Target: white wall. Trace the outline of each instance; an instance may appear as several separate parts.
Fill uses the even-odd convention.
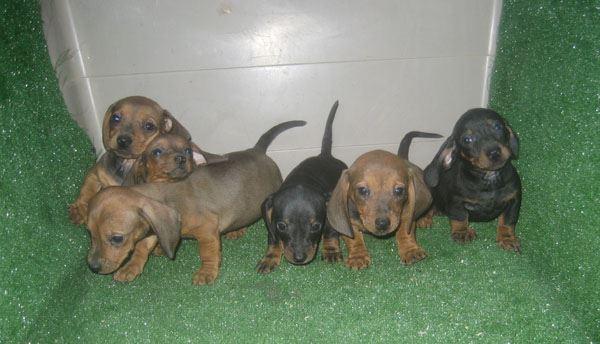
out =
[[[254,144],[262,132],[279,122],[292,119],[306,119],[309,125],[280,134],[268,153],[278,162],[284,175],[302,159],[318,152],[326,116],[333,101],[339,98],[340,106],[334,127],[334,154],[349,164],[361,153],[378,148],[395,151],[402,136],[409,130],[433,131],[447,136],[457,118],[468,108],[487,105],[488,78],[495,53],[495,34],[501,6],[500,0],[382,0],[376,1],[346,0],[262,1],[252,0],[204,1],[42,0],[42,12],[49,51],[68,107],[73,116],[88,133],[99,151],[101,147],[99,124],[106,109],[112,102],[125,96],[139,94],[153,98],[179,118],[194,136],[194,141],[205,149],[218,153],[249,147]],[[430,160],[442,140],[419,140],[411,150],[411,159],[423,167]]]

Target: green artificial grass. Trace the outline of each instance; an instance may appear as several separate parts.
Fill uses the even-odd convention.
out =
[[[247,235],[236,241],[224,241],[221,275],[213,286],[192,287],[191,275],[199,266],[196,243],[188,240],[181,245],[175,261],[152,256],[143,274],[133,283],[121,284],[88,271],[85,261],[89,241],[86,229],[69,224],[65,207],[75,198],[86,169],[95,162],[90,142],[67,114],[43,40],[38,4],[25,0],[0,3],[0,117],[0,235],[0,342],[304,342],[600,342],[599,208],[598,155],[600,68],[600,2],[594,1],[572,3],[505,1],[490,106],[506,116],[521,138],[521,157],[516,163],[524,183],[524,202],[517,230],[523,244],[522,256],[500,250],[495,244],[495,223],[475,224],[479,237],[472,244],[461,246],[450,241],[447,221],[438,216],[432,229],[418,231],[419,241],[430,257],[410,267],[401,266],[393,240],[366,239],[374,264],[366,271],[352,272],[341,264],[332,265],[317,261],[302,268],[285,263],[266,277],[253,272],[266,247],[266,232],[262,222],[251,227]]]

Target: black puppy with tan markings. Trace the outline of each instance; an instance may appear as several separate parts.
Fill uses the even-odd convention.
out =
[[[428,188],[424,183],[422,169],[408,161],[408,148],[414,137],[440,138],[440,135],[420,132],[408,132],[399,146],[399,156],[383,150],[370,151],[360,156],[342,175],[327,206],[327,217],[332,227],[342,234],[348,251],[348,256],[345,263],[350,269],[365,269],[372,263],[363,238],[363,230],[379,237],[383,237],[395,232],[400,257],[404,264],[411,264],[426,257],[426,253],[416,242],[416,224],[418,219],[425,215],[430,207],[432,199]]]
[[[91,200],[87,225],[91,235],[91,246],[88,257],[89,268],[94,272],[104,274],[115,273],[113,279],[120,281],[131,281],[141,273],[151,251],[159,243],[168,257],[173,258],[180,238],[195,238],[198,242],[202,265],[193,277],[193,284],[200,285],[212,283],[217,277],[221,261],[220,234],[246,226],[256,221],[261,216],[260,203],[281,185],[281,174],[276,164],[265,154],[268,146],[279,133],[290,128],[305,125],[305,121],[291,121],[277,125],[261,136],[254,148],[227,154],[228,161],[201,167],[181,181],[170,183],[150,183],[129,187],[110,187],[100,192]]]
[[[503,249],[520,252],[520,244],[515,234],[515,229],[518,219],[521,202],[521,186],[520,177],[510,160],[518,158],[519,140],[504,118],[494,111],[489,109],[477,108],[466,111],[456,123],[451,136],[445,141],[437,154],[425,170],[425,180],[432,189],[435,209],[449,217],[454,241],[461,243],[472,241],[476,236],[476,232],[468,226],[469,222],[489,221],[498,218],[497,235],[497,242]]]
[[[326,223],[326,203],[338,180],[343,170],[347,168],[346,164],[331,155],[332,143],[332,125],[338,106],[337,100],[331,109],[326,123],[324,135],[322,141],[321,153],[317,156],[306,159],[293,169],[283,182],[279,190],[268,197],[262,205],[263,218],[267,226],[268,246],[265,256],[257,265],[257,271],[261,273],[269,273],[279,265],[282,253],[289,262],[296,265],[308,264],[315,256],[319,243],[323,237],[323,247],[322,258],[329,262],[335,262],[342,259],[339,243],[339,235]]]

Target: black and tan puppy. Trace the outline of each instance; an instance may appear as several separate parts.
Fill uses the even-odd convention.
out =
[[[142,96],[132,96],[121,99],[109,106],[104,116],[102,131],[103,144],[106,150],[95,165],[87,172],[78,197],[74,203],[69,206],[69,217],[74,224],[82,224],[86,222],[88,210],[88,202],[97,192],[108,186],[122,185],[136,160],[142,153],[150,142],[160,134],[168,133],[191,140],[189,132],[166,110],[153,100]],[[201,151],[198,147],[192,144],[195,151],[203,155],[204,161],[215,162],[224,160],[222,157]]]
[[[268,246],[265,256],[257,265],[257,271],[261,273],[269,273],[279,265],[282,253],[290,263],[298,265],[306,264],[313,260],[322,237],[323,245],[322,259],[331,262],[340,261],[342,257],[339,244],[339,235],[326,223],[326,203],[342,172],[347,166],[341,161],[333,157],[331,153],[332,145],[332,125],[338,105],[337,100],[330,111],[322,141],[321,153],[317,156],[311,157],[303,161],[290,172],[279,189],[265,200],[262,206],[263,218],[268,230]]]
[[[426,257],[425,251],[416,243],[416,221],[425,214],[430,207],[432,198],[423,178],[422,169],[408,161],[408,148],[413,137],[439,138],[441,135],[417,132],[409,132],[403,139],[399,148],[399,156],[383,150],[370,151],[362,155],[344,172],[334,190],[327,207],[327,218],[333,228],[343,235],[343,239],[348,250],[348,256],[345,263],[351,269],[364,269],[370,265],[371,259],[363,238],[364,230],[380,238],[395,232],[400,258],[404,264],[411,264]]]
[[[91,238],[91,246],[88,257],[88,263],[91,270],[103,274],[115,273],[113,279],[120,281],[131,281],[141,273],[151,251],[158,242],[168,257],[173,258],[179,238],[195,238],[198,242],[202,265],[193,277],[193,283],[197,285],[212,283],[217,277],[221,261],[220,234],[246,226],[260,218],[261,212],[260,205],[267,196],[278,189],[281,184],[281,174],[276,164],[265,154],[268,146],[277,135],[286,129],[304,125],[305,121],[291,121],[277,125],[261,136],[254,148],[227,154],[227,161],[198,168],[190,175],[179,182],[165,183],[149,183],[128,187],[110,187],[101,191],[91,200],[87,224]]]
[[[467,111],[457,122],[452,134],[444,143],[435,157],[425,170],[425,180],[432,189],[435,209],[449,217],[452,231],[451,237],[459,243],[469,242],[475,238],[476,232],[468,226],[470,222],[488,221],[498,218],[497,235],[497,242],[504,249],[520,252],[520,244],[515,234],[515,228],[518,219],[521,202],[521,185],[519,175],[510,160],[518,158],[519,140],[508,124],[498,113],[489,109],[478,108]]]

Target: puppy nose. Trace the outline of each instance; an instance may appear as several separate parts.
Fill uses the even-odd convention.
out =
[[[184,164],[186,161],[186,157],[182,155],[177,155],[175,158],[176,163],[180,165]]]
[[[124,149],[129,147],[131,145],[132,141],[131,137],[127,135],[121,135],[117,137],[117,143],[119,147],[120,148]]]
[[[305,261],[307,256],[306,255],[304,252],[294,252],[293,256],[294,262],[299,263],[301,263]]]
[[[499,148],[495,148],[493,149],[488,151],[487,154],[488,158],[494,162],[499,160],[501,156],[501,152]]]
[[[387,229],[390,223],[389,219],[387,218],[378,218],[375,220],[375,224],[377,229],[382,231]]]
[[[91,261],[93,262],[88,262],[88,265],[91,271],[95,273],[98,273],[100,271],[101,267],[100,262],[98,261]]]

